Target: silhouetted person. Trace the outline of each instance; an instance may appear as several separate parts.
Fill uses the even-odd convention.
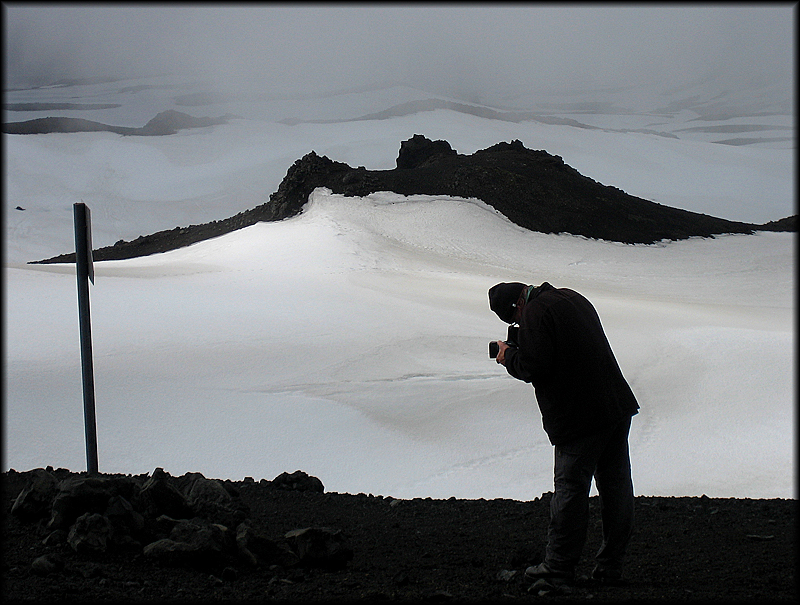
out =
[[[547,436],[555,447],[554,494],[550,503],[551,516],[544,562],[526,569],[526,577],[533,579],[544,578],[572,582],[586,539],[589,514],[589,493],[593,476],[600,496],[603,539],[592,575],[595,579],[612,581],[621,579],[623,559],[633,526],[634,503],[628,444],[631,417],[638,412],[638,403],[620,369],[606,337],[596,310],[586,298],[571,289],[554,287],[546,282],[537,287],[516,282],[496,284],[489,291],[490,308],[506,323],[520,325],[515,347],[498,340],[497,363],[504,365],[511,376],[533,385]]]

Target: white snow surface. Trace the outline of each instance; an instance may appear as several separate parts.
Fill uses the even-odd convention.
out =
[[[504,337],[506,327],[488,308],[487,289],[501,280],[574,288],[592,300],[642,411],[633,419],[630,442],[635,492],[644,495],[774,498],[794,497],[795,234],[762,232],[634,246],[567,235],[545,235],[520,228],[480,200],[380,193],[349,199],[318,188],[299,217],[260,224],[178,250],[131,260],[96,262],[91,307],[100,471],[141,474],[161,467],[174,475],[195,471],[214,478],[271,478],[300,469],[321,479],[327,490],[399,497],[531,499],[552,490],[552,455],[531,387],[512,378],[487,356],[487,343]],[[108,133],[5,135],[5,343],[4,470],[44,467],[86,468],[75,270],[73,265],[34,265],[27,262],[74,250],[72,205],[83,200],[91,209],[94,248],[159,230],[222,219],[266,201],[293,162],[310,151],[371,170],[393,168],[400,142],[416,133],[447,140],[462,154],[513,139],[557,155],[588,177],[660,203],[738,220],[768,222],[793,213],[793,149],[784,143],[726,144],[628,131],[654,121],[653,115],[630,114],[624,128],[590,129],[530,122],[511,123],[442,109],[379,120],[285,124],[280,119],[363,115],[386,108],[389,99],[425,97],[417,91],[351,94],[292,105],[282,100],[182,108],[144,88],[140,98],[107,85],[9,92],[13,101],[121,102],[119,111],[5,112],[5,122],[61,114],[118,124],[127,106],[137,126],[165,108],[212,116],[229,111],[243,116],[223,126],[184,131],[167,137],[121,137]],[[659,117],[661,130],[686,128],[686,111]],[[610,125],[622,117],[594,115],[583,122]]]

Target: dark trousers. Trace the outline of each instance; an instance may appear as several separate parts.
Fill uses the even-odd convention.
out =
[[[593,476],[600,496],[603,539],[602,545],[596,556],[596,564],[603,568],[621,570],[622,562],[633,527],[634,515],[634,502],[628,443],[631,419],[627,418],[612,428],[599,433],[555,446],[554,493],[550,503],[551,517],[548,533],[545,562],[555,570],[573,572],[580,558],[586,539],[589,516],[589,493]]]

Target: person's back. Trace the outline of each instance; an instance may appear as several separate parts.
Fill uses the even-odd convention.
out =
[[[599,430],[635,413],[638,408],[636,400],[618,365],[593,305],[579,293],[565,288],[557,289],[546,282],[532,290],[522,310],[517,350],[506,353],[506,366],[510,374],[533,385],[545,428],[552,443],[555,444]]]

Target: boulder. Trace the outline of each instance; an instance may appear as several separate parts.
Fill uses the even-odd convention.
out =
[[[126,498],[133,498],[138,490],[138,483],[130,477],[83,477],[68,478],[58,483],[58,490],[52,504],[51,516],[47,527],[51,529],[67,528],[80,516],[86,513],[104,513],[109,502],[114,496],[121,495]]]
[[[248,524],[243,522],[237,527],[236,536],[236,542],[239,558],[242,562],[251,567],[261,566],[280,565],[284,567],[290,567],[300,562],[298,557],[286,544],[281,544],[254,531]]]
[[[194,553],[197,550],[190,544],[173,540],[168,538],[163,538],[149,544],[143,548],[143,556],[147,559],[152,560],[162,565],[169,566],[178,567],[192,564]]]
[[[229,550],[233,543],[233,539],[228,528],[223,525],[198,518],[188,520],[179,520],[172,529],[169,537],[174,540],[189,543],[202,550],[219,551]]]
[[[126,535],[137,536],[145,529],[145,521],[143,516],[139,512],[135,510],[132,504],[122,496],[116,495],[109,500],[108,505],[105,511],[105,515],[118,535]]]
[[[168,538],[158,540],[145,546],[142,555],[168,566],[185,566],[207,571],[214,570],[224,567],[233,560],[236,553],[235,541],[226,526],[196,518],[189,520],[179,520],[174,526]]]
[[[213,479],[207,479],[203,476],[194,481],[186,494],[188,502],[195,512],[199,514],[205,513],[212,515],[221,509],[230,511],[233,507],[233,498],[225,489],[221,481]]]
[[[207,519],[214,520],[230,527],[235,527],[249,515],[249,509],[241,500],[237,492],[232,488],[227,487],[225,482],[215,479],[208,479],[200,473],[189,473],[175,480],[176,485],[184,495],[194,515]]]
[[[67,539],[69,546],[77,553],[83,554],[88,553],[102,553],[107,551],[112,533],[112,527],[107,517],[97,513],[87,513],[79,516],[69,531]]]
[[[29,484],[19,493],[12,506],[11,513],[26,521],[30,521],[49,516],[53,500],[57,492],[58,481],[54,475],[45,469],[30,470],[29,477]]]
[[[232,496],[224,487],[221,481],[214,479],[208,479],[201,473],[188,473],[175,479],[174,484],[185,496],[190,505],[194,503],[200,503],[217,504],[225,506],[230,504],[232,500]]]
[[[285,472],[279,475],[272,481],[272,485],[279,489],[302,491],[308,491],[324,493],[324,486],[321,481],[316,477],[311,476],[300,470],[298,470],[293,473],[289,473]]]
[[[178,519],[189,518],[193,516],[193,511],[187,499],[180,490],[171,476],[159,467],[143,485],[139,494],[139,507],[145,515],[155,518],[161,515],[167,515]]]

